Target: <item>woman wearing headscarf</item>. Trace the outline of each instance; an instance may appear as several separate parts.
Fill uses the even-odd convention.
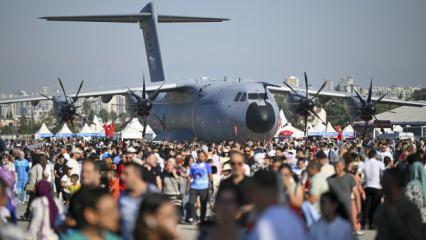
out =
[[[29,232],[34,239],[47,240],[55,240],[59,238],[56,232],[57,224],[61,219],[63,215],[63,208],[59,200],[53,197],[51,185],[48,181],[42,180],[36,184],[35,193],[36,197],[31,204],[30,209],[32,216],[29,226]]]
[[[424,167],[422,163],[418,161],[415,162],[410,165],[410,175],[411,179],[406,188],[406,195],[412,202],[416,204],[419,209],[421,213],[422,219],[422,236],[426,237],[426,173]]]

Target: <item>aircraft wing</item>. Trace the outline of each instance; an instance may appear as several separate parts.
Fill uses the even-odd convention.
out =
[[[379,103],[390,104],[405,106],[412,106],[421,107],[426,106],[426,102],[407,101],[396,99],[382,98]],[[326,96],[334,98],[349,98],[354,96],[356,96],[349,93],[341,92],[331,92],[321,91],[318,96]],[[290,93],[293,91],[289,88],[284,86],[278,87],[272,86],[268,86],[268,89],[272,92],[270,93],[279,94],[285,94]],[[318,90],[309,89],[308,92],[311,96],[316,94]],[[297,92],[304,93],[305,90],[300,88],[294,88]],[[379,97],[372,97],[372,101],[377,101]]]
[[[123,95],[127,93],[129,89],[127,88],[120,89],[100,90],[81,92],[80,91],[79,98],[86,98],[104,96],[119,95]],[[47,100],[44,96],[29,96],[27,97],[21,97],[4,99],[0,99],[0,104],[7,104],[23,102],[37,102]],[[161,86],[160,92],[165,92],[177,90],[181,88],[181,86],[179,86],[175,83],[169,83],[171,84],[157,85],[159,84],[154,85],[146,86],[146,90],[148,93],[157,91]],[[141,92],[143,87],[137,87],[135,88],[129,88],[135,92]],[[67,95],[70,97],[74,97],[75,93]],[[59,93],[54,95],[55,96],[63,95]],[[53,95],[48,95],[50,99]]]

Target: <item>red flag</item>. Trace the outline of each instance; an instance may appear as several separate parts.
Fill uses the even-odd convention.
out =
[[[338,133],[337,140],[340,141],[341,141],[343,137],[342,129],[340,128],[338,129]]]
[[[112,137],[114,136],[115,128],[115,124],[113,123],[111,124],[105,124],[104,127],[105,136],[108,137]]]

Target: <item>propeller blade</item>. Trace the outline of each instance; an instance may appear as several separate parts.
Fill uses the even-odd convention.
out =
[[[163,133],[166,129],[166,126],[164,122],[157,114],[153,113],[152,112],[152,116],[153,116],[159,121],[162,126],[163,130]]]
[[[307,113],[304,117],[304,133],[305,139],[307,136],[307,127],[308,121],[308,117]]]
[[[308,81],[307,74],[308,73],[304,72],[305,84],[305,90],[306,96],[304,97],[308,98]]]
[[[146,132],[147,122],[146,117],[143,117],[143,129],[142,134],[143,140],[145,137]]]
[[[386,133],[385,132],[384,128],[382,126],[380,129],[382,134]],[[374,114],[373,117],[376,121],[378,120],[376,116]]]
[[[370,103],[371,102],[372,92],[372,82],[373,80],[371,76],[371,78],[370,85],[368,94],[367,103]]]
[[[326,125],[326,124],[321,118],[315,111],[309,110],[312,114],[322,122],[322,124]]]
[[[360,139],[364,140],[365,138],[366,133],[368,125],[368,120],[366,120],[364,124],[363,133],[362,134],[362,138]]]
[[[145,99],[146,99],[146,94],[145,79],[145,75],[143,75],[143,83],[142,98]]]
[[[318,98],[319,94],[324,88],[326,86],[327,82],[325,81],[320,88],[316,93],[314,97],[314,98]]]
[[[161,89],[164,84],[164,82],[163,82],[152,96],[148,98],[152,101],[154,101],[157,97],[160,92]]]
[[[60,84],[62,90],[66,101],[67,104],[68,102],[68,101],[65,89],[62,82],[60,78],[58,78],[58,80]]]
[[[364,106],[366,103],[365,101],[358,92],[355,88],[353,89],[356,94],[358,98]]]
[[[381,100],[389,94],[387,93],[386,93],[380,97],[376,102],[377,103],[375,104],[380,103]]]
[[[292,85],[290,85],[284,81],[283,83],[287,86],[285,87],[287,87],[295,94],[300,96],[300,94],[294,90],[291,86]]]
[[[41,93],[38,94],[44,97],[48,100],[53,100],[51,98]]]
[[[82,88],[84,81],[83,79],[80,84],[77,92],[74,98],[73,97],[73,102],[71,103],[75,103],[78,99],[79,94]]]
[[[140,96],[137,95],[134,91],[129,88],[128,87],[128,91],[136,98],[139,103],[141,100]]]

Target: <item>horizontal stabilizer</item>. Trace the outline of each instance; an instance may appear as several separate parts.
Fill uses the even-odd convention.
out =
[[[106,22],[129,23],[136,23],[145,19],[151,16],[151,13],[137,13],[133,14],[129,14],[109,15],[92,15],[70,16],[58,16],[42,17],[39,19],[44,19],[50,21],[70,21],[93,22]],[[230,19],[222,18],[218,18],[196,17],[185,16],[163,15],[158,15],[157,21],[160,23],[188,23],[195,22],[193,23],[200,22],[218,22],[227,21]]]

